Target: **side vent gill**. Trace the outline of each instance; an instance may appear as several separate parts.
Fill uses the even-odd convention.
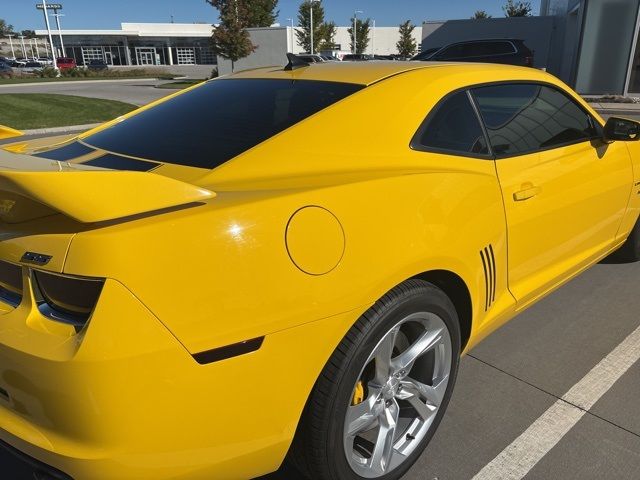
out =
[[[480,251],[480,255],[484,271],[485,283],[485,311],[487,311],[495,300],[496,280],[496,266],[494,252],[491,244]]]

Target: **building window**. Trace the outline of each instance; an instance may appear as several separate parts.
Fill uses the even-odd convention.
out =
[[[177,56],[177,65],[191,65],[195,64],[195,52],[194,48],[176,48]]]
[[[104,61],[104,51],[102,47],[82,47],[82,54],[83,64],[87,65],[93,60]]]

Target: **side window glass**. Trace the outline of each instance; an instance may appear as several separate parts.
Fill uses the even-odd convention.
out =
[[[590,116],[570,97],[551,87],[533,84],[509,84],[476,88],[473,91],[486,126],[493,151],[497,157],[512,156],[584,141],[594,137],[595,133]]]
[[[460,58],[464,56],[464,44],[457,44],[446,48],[439,54],[437,56],[438,59],[451,59]]]
[[[488,155],[488,148],[483,131],[477,116],[466,92],[463,91],[452,95],[445,100],[430,114],[414,139],[412,146],[425,149],[473,155]]]
[[[508,54],[516,53],[515,52],[514,46],[509,42],[491,42],[487,44],[488,53],[493,55]]]

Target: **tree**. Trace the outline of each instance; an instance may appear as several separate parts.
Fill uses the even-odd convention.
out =
[[[507,3],[502,8],[505,14],[505,17],[523,17],[532,16],[532,11],[533,9],[529,1],[523,1],[507,0]]]
[[[36,34],[34,30],[22,30],[21,33],[21,35],[25,37],[27,39],[31,39],[36,38]]]
[[[241,0],[246,3],[247,11],[247,28],[262,27],[269,27],[275,23],[279,13],[276,9],[279,0]]]
[[[328,46],[333,47],[333,38],[337,29],[333,22],[326,23],[324,20],[324,8],[321,1],[311,0],[306,0],[299,6],[298,17],[298,28],[295,33],[297,38],[298,45],[306,52],[311,52],[311,9],[313,4],[313,53]]]
[[[11,25],[6,23],[5,19],[0,19],[0,36],[4,36],[15,33],[14,32],[14,27]]]
[[[369,42],[370,20],[368,17],[365,21],[358,19],[356,21],[356,36],[355,41],[356,45],[354,50],[354,39],[353,28],[354,20],[355,19],[351,18],[351,27],[347,30],[350,37],[350,44],[351,50],[355,52],[356,54],[360,54],[365,52]]]
[[[415,54],[417,47],[417,43],[413,36],[413,32],[415,28],[415,26],[411,24],[410,19],[405,22],[399,25],[399,31],[400,37],[396,45],[398,53],[401,57],[406,58],[413,56]]]
[[[246,3],[241,0],[205,0],[219,11],[220,22],[218,26],[214,28],[211,40],[212,52],[232,61],[232,71],[234,70],[235,64],[238,60],[247,56],[253,52],[256,48],[252,43],[248,32],[246,29],[249,16],[249,10]]]
[[[334,22],[322,23],[320,35],[321,35],[321,40],[317,51],[329,50],[333,50],[335,47],[334,37],[335,37],[337,31],[337,27]],[[315,44],[315,38],[314,41]]]
[[[473,19],[485,19],[492,18],[492,16],[488,14],[485,10],[479,10],[475,12],[475,14],[470,18]]]

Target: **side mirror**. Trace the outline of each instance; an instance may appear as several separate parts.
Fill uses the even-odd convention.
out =
[[[604,127],[603,133],[605,142],[610,143],[614,141],[636,141],[640,140],[640,123],[627,119],[615,117],[610,117]]]

